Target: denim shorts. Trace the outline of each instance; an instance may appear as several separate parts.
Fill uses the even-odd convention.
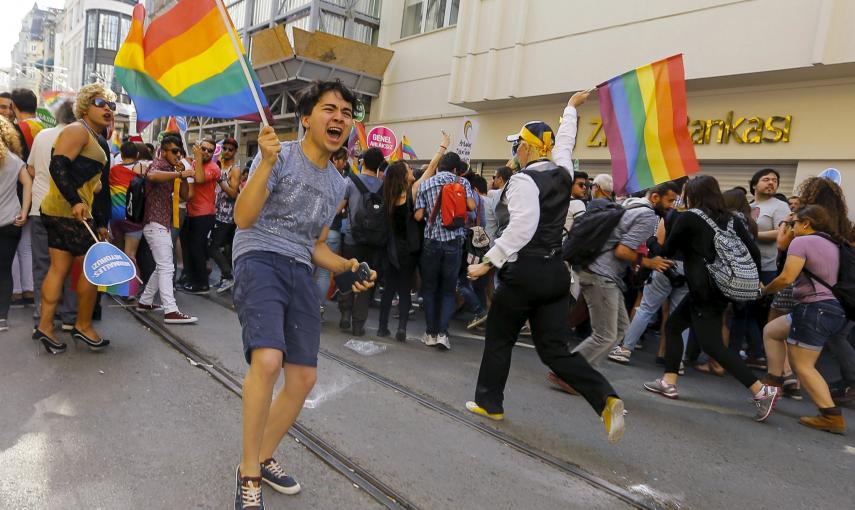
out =
[[[270,348],[282,351],[286,363],[312,367],[316,367],[320,341],[320,311],[317,298],[317,292],[310,267],[290,257],[272,252],[252,251],[242,255],[235,261],[233,270],[235,284],[233,290],[234,302],[242,328],[242,336],[245,358],[250,364],[252,350],[259,348]]]
[[[803,348],[820,351],[828,340],[841,331],[847,322],[844,310],[837,300],[828,300],[819,302],[797,303],[789,317],[791,325],[788,340],[789,344],[796,345]]]

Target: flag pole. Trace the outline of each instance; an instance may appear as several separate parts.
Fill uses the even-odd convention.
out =
[[[245,77],[250,88],[254,100],[261,118],[262,125],[266,127],[269,126],[265,112],[253,80],[251,76],[245,60],[235,37],[235,34],[222,0],[214,0],[219,10],[222,19],[230,38],[231,42],[239,61]]]

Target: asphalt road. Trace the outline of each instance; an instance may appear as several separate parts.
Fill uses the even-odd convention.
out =
[[[97,354],[72,350],[60,356],[37,355],[29,338],[28,310],[13,310],[13,330],[0,336],[0,508],[224,508],[231,501],[233,469],[239,453],[240,401],[118,307],[107,308],[100,331],[115,341],[108,352]],[[627,434],[617,446],[607,443],[601,422],[584,401],[551,389],[544,379],[546,371],[531,348],[518,347],[506,391],[506,422],[486,425],[619,486],[674,508],[853,508],[851,482],[855,469],[855,445],[850,437],[811,431],[797,424],[797,416],[814,412],[809,402],[783,401],[766,425],[752,422],[749,395],[736,381],[691,373],[680,381],[681,399],[673,402],[642,391],[641,383],[659,374],[649,354],[637,353],[630,368],[609,364],[603,370],[627,403]],[[421,508],[623,508],[626,504],[599,489],[439,413],[332,360],[321,357],[318,384],[301,416],[300,422]],[[414,319],[407,344],[365,336],[387,346],[387,351],[367,358],[343,347],[349,336],[336,330],[338,315],[330,305],[321,348],[387,378],[448,408],[460,410],[473,393],[483,343],[474,335],[454,335],[449,353],[425,347],[416,340],[422,324]],[[291,499],[265,491],[267,508],[374,508],[377,503],[295,441],[287,438],[277,455],[304,485],[304,493]],[[199,297],[180,295],[181,309],[202,319],[197,326],[174,326],[169,329],[239,378],[245,371],[236,316],[221,306]],[[855,424],[855,412],[845,410],[847,420]]]

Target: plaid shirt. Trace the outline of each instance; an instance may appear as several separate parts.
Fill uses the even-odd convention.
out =
[[[420,186],[415,205],[415,210],[424,209],[425,218],[428,223],[424,231],[425,238],[444,242],[448,242],[465,236],[465,228],[447,229],[442,226],[441,211],[437,211],[434,221],[430,223],[430,216],[443,186],[455,182],[458,178],[454,173],[444,171],[438,173],[426,181]],[[467,198],[471,199],[475,198],[468,180],[460,177],[460,182],[465,188]]]

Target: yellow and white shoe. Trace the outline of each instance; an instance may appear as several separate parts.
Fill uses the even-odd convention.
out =
[[[466,409],[471,412],[478,415],[488,418],[495,421],[502,421],[504,417],[504,413],[490,413],[488,412],[473,401],[468,401],[465,405]]]
[[[601,416],[607,433],[609,442],[614,443],[618,442],[623,435],[625,430],[624,411],[624,404],[622,400],[616,397],[612,396],[607,398],[606,406]]]

